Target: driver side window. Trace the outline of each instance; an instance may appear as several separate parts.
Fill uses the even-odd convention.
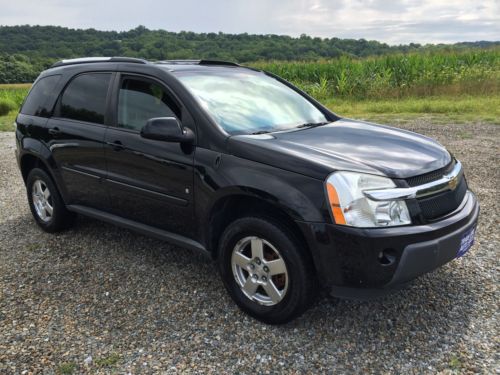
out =
[[[157,117],[177,117],[180,121],[180,110],[161,86],[157,83],[152,81],[134,78],[124,78],[121,82],[118,101],[118,127],[140,131],[149,119]]]

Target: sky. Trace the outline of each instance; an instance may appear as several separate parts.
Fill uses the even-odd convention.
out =
[[[0,0],[0,25],[17,25],[21,24],[54,25],[76,28],[94,28],[100,30],[127,30],[143,25],[150,29],[162,29],[170,31],[220,32],[233,33],[302,35],[377,40],[391,44],[426,43],[452,43],[461,41],[500,40],[500,0],[457,0],[453,1],[437,0],[403,0],[399,1],[381,0],[209,0],[202,1],[188,0],[142,0],[138,1],[122,0]]]

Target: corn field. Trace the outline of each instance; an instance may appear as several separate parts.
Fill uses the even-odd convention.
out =
[[[312,62],[287,62],[277,61],[252,63],[253,67],[266,70],[279,75],[303,89],[319,100],[335,97],[363,99],[414,97],[422,97],[438,95],[484,95],[499,94],[500,86],[500,49],[488,49],[486,50],[471,50],[459,52],[438,51],[430,53],[400,54],[361,59],[342,57],[337,59]]]
[[[331,60],[286,62],[282,61],[271,61],[252,63],[253,67],[266,70],[277,74],[298,86],[319,100],[323,101],[335,98],[356,99],[382,99],[415,97],[471,95],[500,96],[500,49],[495,49],[477,49],[462,51],[442,51],[408,54],[394,54],[378,57],[360,59],[348,57],[343,57]],[[0,116],[18,109],[29,89],[30,84],[0,84]]]

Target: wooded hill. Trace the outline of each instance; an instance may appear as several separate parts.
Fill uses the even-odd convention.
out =
[[[58,59],[86,56],[122,56],[139,57],[153,60],[202,58],[249,62],[267,60],[306,60],[329,59],[342,56],[361,57],[442,49],[449,49],[453,50],[499,46],[500,42],[487,42],[459,43],[451,45],[424,45],[414,44],[393,46],[375,41],[332,38],[315,38],[304,35],[297,38],[281,35],[261,35],[217,33],[171,32],[163,30],[150,30],[143,26],[125,32],[74,29],[52,26],[26,26],[0,26],[0,83],[23,82],[32,81],[39,72]]]

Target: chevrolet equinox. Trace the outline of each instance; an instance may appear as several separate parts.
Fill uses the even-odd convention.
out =
[[[466,253],[473,243],[480,206],[468,187],[461,163],[435,140],[404,130],[339,117],[304,92],[271,73],[220,61],[170,61],[152,62],[130,58],[89,58],[60,61],[41,74],[31,89],[16,120],[16,157],[26,186],[28,203],[38,226],[51,233],[70,227],[76,214],[89,216],[205,253],[216,260],[225,288],[238,306],[253,317],[270,324],[286,323],[309,308],[318,290],[323,287],[336,297],[368,297],[393,289]]]

